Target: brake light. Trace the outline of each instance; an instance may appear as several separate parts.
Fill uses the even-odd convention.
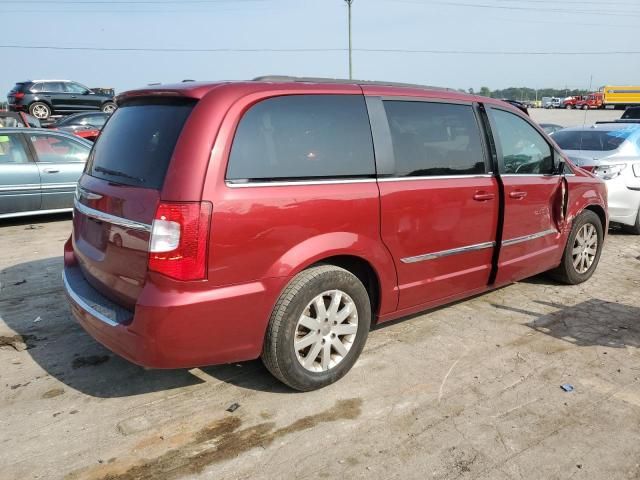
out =
[[[157,209],[152,226],[149,254],[149,269],[178,280],[206,280],[207,250],[210,220],[212,208],[211,204],[207,202],[194,202],[192,203],[160,203]]]
[[[17,92],[14,94],[14,98],[17,100],[20,100],[24,98],[25,94],[24,92]]]

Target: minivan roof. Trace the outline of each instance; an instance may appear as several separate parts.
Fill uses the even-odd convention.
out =
[[[243,81],[214,81],[210,82],[202,81],[185,82],[170,84],[152,85],[133,90],[123,92],[117,97],[117,101],[121,102],[138,97],[177,97],[197,99],[201,99],[213,90],[224,85],[233,85],[237,87],[245,85],[252,90],[261,85],[277,84],[279,89],[286,89],[290,87],[298,91],[306,84],[311,87],[333,89],[342,86],[347,88],[362,87],[370,90],[375,90],[376,94],[388,95],[409,96],[432,92],[429,96],[449,98],[461,100],[507,105],[513,110],[518,110],[506,102],[496,99],[474,95],[448,88],[393,82],[323,78],[269,75]]]

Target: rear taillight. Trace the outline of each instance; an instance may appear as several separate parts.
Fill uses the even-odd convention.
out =
[[[24,92],[17,92],[14,94],[14,98],[17,100],[20,100],[24,98],[25,94]]]
[[[160,203],[156,211],[151,233],[149,255],[149,269],[178,280],[206,280],[207,252],[210,220],[212,208],[209,202],[195,202],[193,203]]]

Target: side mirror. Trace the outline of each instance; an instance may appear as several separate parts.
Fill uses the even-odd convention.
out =
[[[94,94],[94,92],[90,90],[85,90],[87,91],[84,91],[83,95],[89,95]]]
[[[565,166],[566,162],[564,157],[559,153],[558,152],[554,152],[554,174],[559,175],[566,173],[565,172]]]

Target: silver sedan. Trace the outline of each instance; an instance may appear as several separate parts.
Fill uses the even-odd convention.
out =
[[[66,211],[72,210],[76,184],[84,169],[92,144],[74,135],[58,131],[29,128],[0,128],[0,218]]]

